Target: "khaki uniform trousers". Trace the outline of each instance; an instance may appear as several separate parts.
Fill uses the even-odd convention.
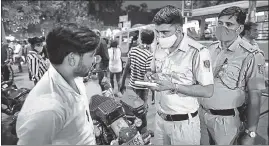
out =
[[[241,127],[241,122],[239,117],[239,113],[237,109],[235,111],[235,116],[225,116],[213,115],[204,109],[200,107],[199,112],[201,114],[199,114],[201,122],[201,144],[204,145],[208,145],[210,140],[216,145],[228,145],[232,144],[235,138],[239,132],[239,128]]]
[[[200,145],[200,137],[201,139],[200,130],[200,122],[198,114],[194,117],[193,117],[188,120],[178,121],[166,121],[161,118],[157,113],[155,117],[155,124],[154,139],[153,144],[156,145]]]

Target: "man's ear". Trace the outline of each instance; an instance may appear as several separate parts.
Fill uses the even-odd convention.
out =
[[[68,64],[71,66],[75,66],[76,62],[75,55],[73,52],[69,53],[67,56]]]
[[[244,31],[244,25],[240,25],[238,31],[239,35],[240,34]]]
[[[177,32],[183,32],[183,27],[179,26],[178,28],[177,26]]]

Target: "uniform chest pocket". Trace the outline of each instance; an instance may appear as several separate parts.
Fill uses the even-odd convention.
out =
[[[234,64],[226,64],[226,66],[225,64],[219,73],[219,76],[223,83],[231,89],[235,89],[237,86],[239,78],[240,71],[241,69],[238,65]]]
[[[190,78],[192,77],[192,73],[190,68],[187,66],[181,66],[173,64],[173,66],[172,64],[170,70],[169,74],[171,74],[172,80],[178,80],[186,78]]]

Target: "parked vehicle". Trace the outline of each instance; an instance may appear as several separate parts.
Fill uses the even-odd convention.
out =
[[[148,131],[143,134],[140,133],[137,128],[142,124],[137,120],[132,120],[138,118],[134,116],[130,117],[126,114],[125,109],[120,102],[112,98],[99,95],[94,95],[91,100],[90,105],[90,113],[93,120],[94,126],[94,131],[96,138],[97,145],[121,145],[125,144],[130,145],[147,145],[151,144],[150,139],[153,135],[154,132]]]
[[[145,105],[143,100],[129,100],[130,102],[136,104],[131,104],[125,101],[124,98],[116,98],[117,95],[113,93],[109,80],[103,79],[102,83],[106,89],[102,93],[102,95],[92,95],[89,107],[91,116],[93,120],[94,126],[94,132],[96,137],[97,145],[120,145],[124,144],[131,145],[146,145],[151,144],[150,140],[154,133],[150,131],[141,130],[144,129],[142,121],[139,117],[146,113]],[[94,79],[94,75],[93,77],[88,77],[87,81],[91,81],[88,79]],[[140,132],[143,131],[143,133]]]

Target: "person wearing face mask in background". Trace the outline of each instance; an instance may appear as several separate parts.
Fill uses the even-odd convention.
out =
[[[34,81],[34,85],[35,84],[39,81],[46,71],[47,71],[48,67],[44,58],[40,55],[43,50],[43,41],[41,38],[35,37],[33,38],[29,38],[28,41],[31,45],[31,49],[33,49],[29,51],[26,58],[31,80]]]
[[[207,130],[215,145],[228,145],[232,144],[236,141],[240,144],[248,144],[253,145],[260,113],[260,106],[261,90],[266,88],[263,74],[265,61],[263,55],[251,45],[242,39],[239,35],[243,30],[246,17],[246,13],[239,7],[234,6],[222,10],[218,16],[218,24],[216,28],[216,36],[219,41],[212,43],[209,47],[212,59],[214,76],[214,95],[209,99],[200,99],[201,109],[201,122],[206,126],[201,126],[201,132],[203,137]],[[241,132],[242,136],[237,139],[241,123],[240,121],[246,121],[245,130]],[[243,112],[244,106],[245,102],[247,105],[247,109]],[[202,144],[207,144],[209,143],[204,143],[201,141]]]
[[[198,112],[199,104],[197,98],[210,98],[213,93],[213,76],[209,51],[201,44],[187,36],[187,34],[183,33],[183,17],[180,9],[170,5],[168,5],[161,9],[154,17],[153,21],[156,25],[156,31],[158,32],[159,36],[158,40],[160,48],[165,50],[166,55],[164,58],[160,69],[158,69],[160,73],[154,74],[147,73],[145,78],[155,81],[158,85],[154,87],[148,87],[156,92],[156,96],[161,100],[157,104],[157,112],[155,119],[154,144],[159,145],[200,145],[200,122]]]

